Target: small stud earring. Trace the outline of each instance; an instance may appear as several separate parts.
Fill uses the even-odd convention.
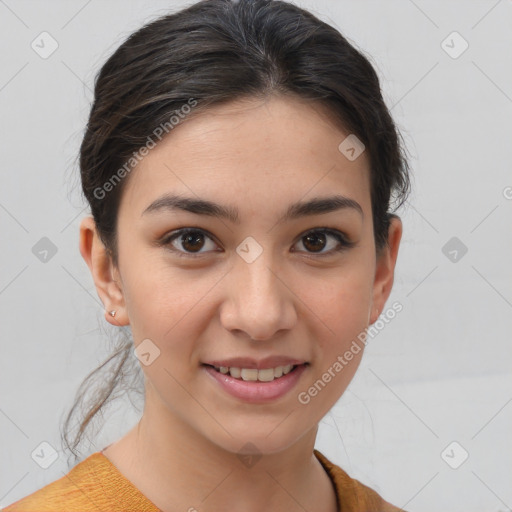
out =
[[[113,317],[115,317],[116,313],[116,311],[114,310],[110,311],[109,314]]]

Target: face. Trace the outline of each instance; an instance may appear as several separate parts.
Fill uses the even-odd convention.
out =
[[[158,410],[163,422],[172,419],[227,450],[237,452],[249,441],[264,454],[283,450],[312,430],[340,397],[357,370],[363,351],[361,342],[349,361],[343,357],[367,326],[378,318],[390,291],[395,255],[376,258],[372,221],[368,159],[364,152],[352,162],[337,148],[349,134],[332,124],[318,108],[297,99],[273,97],[269,100],[240,101],[212,109],[177,126],[131,172],[119,207],[117,280],[122,298],[116,319],[131,325],[135,345],[142,354],[141,366],[146,378],[146,407]],[[178,196],[194,200],[195,204],[164,200],[165,196]],[[218,210],[198,206],[197,200],[219,205]],[[293,370],[278,379],[280,373],[289,369]]]

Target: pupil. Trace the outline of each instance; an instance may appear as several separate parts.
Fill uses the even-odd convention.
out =
[[[190,242],[193,246],[191,250],[194,251],[194,247],[196,249],[200,249],[201,247],[197,247],[198,243],[201,246],[201,242],[202,234],[198,233],[194,235],[192,234],[187,234],[183,236],[183,247],[184,247],[188,250],[190,249],[186,247]]]
[[[325,235],[321,233],[319,234],[314,234],[306,235],[305,237],[306,243],[304,243],[305,247],[314,251],[321,251],[325,246]],[[319,248],[318,244],[315,244],[314,241],[316,240],[318,241],[321,237],[322,241]],[[313,241],[313,248],[307,246],[309,245],[312,240]]]

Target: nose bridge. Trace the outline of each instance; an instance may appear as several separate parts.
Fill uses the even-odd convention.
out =
[[[276,277],[275,272],[271,271],[272,265],[271,258],[261,256],[252,263],[240,262],[242,283],[241,281],[241,292],[246,294],[256,308],[268,304],[274,307],[278,304],[270,304],[280,302],[279,296],[282,292],[279,280]]]
[[[275,274],[270,270],[275,264],[272,251],[270,245],[264,246],[259,243],[253,237],[249,236],[240,243],[236,250],[239,257],[236,261],[236,271],[242,282],[242,289],[244,282],[249,293],[258,297],[258,292],[269,293],[275,285]],[[264,245],[264,240],[260,242]]]

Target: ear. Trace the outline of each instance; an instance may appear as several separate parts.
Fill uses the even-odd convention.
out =
[[[98,294],[105,307],[105,317],[108,322],[116,326],[120,326],[130,324],[126,314],[124,296],[122,290],[120,276],[97,232],[93,217],[87,217],[81,220],[79,246],[81,254],[90,269],[96,288]],[[112,317],[109,312],[113,310],[117,311],[115,317]]]
[[[394,273],[402,231],[402,223],[400,218],[395,215],[391,215],[388,231],[388,245],[382,248],[378,253],[372,295],[372,306],[369,317],[369,325],[373,324],[378,318],[381,313],[390,294],[393,285]]]

